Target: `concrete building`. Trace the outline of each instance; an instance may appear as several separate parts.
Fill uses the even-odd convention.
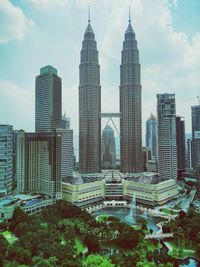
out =
[[[89,206],[92,204],[97,203],[100,201],[102,201],[105,195],[104,181],[99,176],[93,175],[95,176],[80,176],[74,177],[70,179],[69,178],[62,181],[62,193],[63,199],[72,203],[78,206]]]
[[[57,199],[61,199],[61,134],[56,132],[46,133],[26,133],[22,130],[18,131],[17,150],[17,190],[19,193],[26,192],[36,192],[41,193],[47,195],[52,198]]]
[[[68,201],[78,206],[86,207],[91,207],[95,205],[101,206],[104,202],[104,200],[115,200],[119,201],[126,200],[130,202],[132,198],[133,193],[136,195],[137,203],[144,204],[148,206],[153,206],[160,205],[164,204],[173,199],[178,197],[178,188],[176,180],[172,179],[160,182],[158,174],[148,172],[131,174],[128,176],[122,174],[117,171],[111,170],[98,175],[94,177],[84,176],[86,177],[75,177],[69,181],[69,179],[62,182],[62,190],[63,198]]]
[[[200,105],[196,105],[191,107],[192,111],[192,166],[195,170],[200,164]]]
[[[120,136],[121,140],[120,144],[121,164],[121,172],[125,173],[128,172],[140,172],[142,169],[142,147],[141,116],[141,87],[140,74],[139,51],[137,47],[137,42],[135,38],[135,34],[132,26],[130,16],[129,21],[128,27],[125,34],[125,38],[123,44],[123,49],[121,53],[120,80],[120,111],[121,115],[120,120]]]
[[[150,117],[146,122],[146,146],[150,152],[151,153],[150,160],[157,160],[157,122],[156,118],[152,113]]]
[[[101,171],[101,122],[100,118],[101,108],[101,97],[100,74],[100,68],[98,59],[98,55],[97,46],[94,33],[90,23],[90,18],[89,18],[87,27],[84,35],[84,39],[82,43],[81,58],[79,69],[79,171],[82,173],[97,173]]]
[[[57,70],[51,66],[48,65],[40,69],[40,75],[37,76],[35,82],[35,132],[50,132],[58,128],[62,128],[62,120],[61,122],[62,116],[62,89],[61,78],[57,74]]]
[[[68,176],[72,176],[73,174],[73,166],[74,162],[73,153],[73,130],[69,129],[56,129],[56,132],[61,135],[61,180]]]
[[[1,198],[0,199],[0,221],[8,220],[12,219],[12,216],[14,211],[17,206],[21,207],[22,210],[29,215],[33,215],[40,214],[43,209],[50,205],[54,204],[54,200],[47,197],[46,196],[38,195],[33,196],[31,195],[17,194],[19,195],[12,195]]]
[[[12,191],[13,170],[13,126],[9,125],[0,125],[0,196],[9,195]]]
[[[185,123],[181,118],[180,116],[176,116],[176,135],[177,153],[177,165],[178,171],[179,173],[183,171],[185,168]]]
[[[177,179],[177,156],[176,133],[176,116],[175,95],[171,94],[164,93],[166,94],[157,94],[157,107],[158,129],[158,171],[160,175],[160,180]]]
[[[102,136],[102,166],[107,169],[108,168],[114,168],[116,163],[116,148],[115,143],[114,130],[108,125],[103,129]]]

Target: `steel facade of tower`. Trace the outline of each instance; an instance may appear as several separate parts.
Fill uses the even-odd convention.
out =
[[[97,173],[101,171],[101,121],[100,117],[101,109],[101,97],[100,74],[100,68],[98,60],[98,55],[97,46],[94,33],[90,23],[90,19],[89,18],[87,28],[84,35],[84,39],[82,43],[81,58],[79,69],[79,171],[82,173]]]
[[[142,169],[142,143],[141,120],[142,115],[141,112],[141,91],[139,53],[137,46],[137,42],[135,38],[135,34],[132,27],[130,17],[129,19],[129,24],[125,34],[125,39],[123,43],[123,49],[121,55],[120,78],[120,110],[121,114],[120,123],[120,138],[121,168],[121,172],[140,172]]]
[[[36,76],[35,95],[35,132],[50,132],[56,129],[62,127],[62,99],[61,82],[61,78],[57,74],[57,70],[51,66],[48,65],[40,69],[40,75]]]

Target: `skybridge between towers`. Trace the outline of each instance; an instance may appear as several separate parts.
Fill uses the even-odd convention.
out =
[[[121,116],[121,113],[100,113],[100,118],[108,118],[108,120],[106,124],[106,126],[108,125],[109,121],[111,121],[119,137],[120,135],[120,134],[113,120],[113,118],[119,118],[120,120]]]

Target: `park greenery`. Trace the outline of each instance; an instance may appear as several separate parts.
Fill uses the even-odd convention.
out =
[[[174,266],[174,262],[173,258],[169,257],[165,260],[159,253],[155,253],[162,245],[156,239],[150,240],[144,239],[145,235],[148,231],[144,222],[140,228],[134,228],[113,217],[108,220],[102,217],[99,221],[85,211],[64,201],[60,200],[55,204],[46,208],[39,216],[29,216],[22,211],[19,207],[15,209],[12,220],[4,225],[5,230],[0,235],[0,266],[11,267],[19,266],[52,267],[76,267],[80,266],[87,267],[92,267],[96,266],[105,267],[135,267],[145,266],[148,267],[169,267]],[[165,227],[165,231],[174,231],[176,226],[178,230],[175,234],[179,242],[193,236],[194,241],[191,242],[191,248],[196,244],[198,250],[200,246],[200,234],[199,232],[200,218],[193,210],[188,215],[180,213],[178,219],[170,223]],[[185,230],[188,226],[187,233],[187,238],[181,228]],[[111,250],[115,252],[109,254]],[[10,235],[10,239],[6,238]],[[107,255],[104,255],[105,250]],[[185,242],[184,244],[190,245]]]
[[[164,226],[163,227],[163,232],[170,232],[174,233],[173,241],[169,242],[168,243],[169,247],[171,247],[169,254],[170,255],[176,258],[185,258],[189,256],[194,257],[195,257],[200,260],[200,214],[195,211],[194,207],[191,207],[187,213],[183,212],[185,211],[180,211],[178,216],[175,220],[171,221]]]

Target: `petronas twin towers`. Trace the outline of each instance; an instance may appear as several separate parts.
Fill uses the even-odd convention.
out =
[[[100,66],[98,60],[98,56],[97,45],[95,39],[95,35],[91,26],[89,18],[82,45],[81,56],[81,60],[79,68],[79,171],[82,173],[99,173],[101,170],[101,97],[100,74]],[[141,90],[140,73],[139,52],[137,46],[137,42],[135,38],[135,34],[131,24],[130,15],[129,18],[129,23],[125,35],[125,39],[123,43],[123,48],[121,56],[120,77],[120,142],[121,164],[121,172],[128,173],[138,172],[142,171],[142,165],[141,114]]]

